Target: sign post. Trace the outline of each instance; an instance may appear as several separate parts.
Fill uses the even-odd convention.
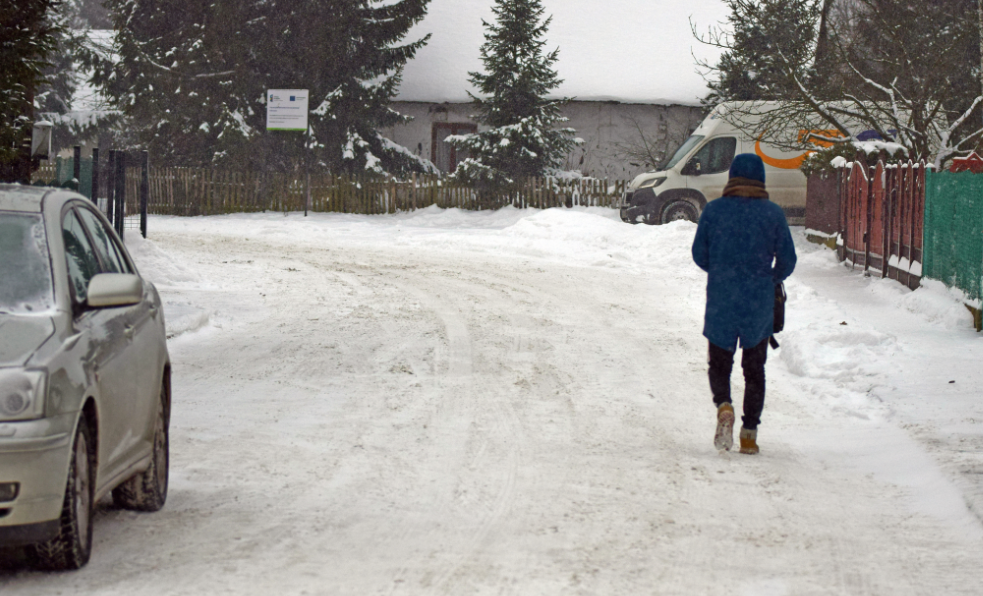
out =
[[[305,218],[310,207],[310,197],[309,172],[307,172],[308,158],[306,154],[308,129],[309,99],[309,91],[305,89],[272,89],[267,92],[267,131],[303,132],[305,153],[304,157],[305,171]]]

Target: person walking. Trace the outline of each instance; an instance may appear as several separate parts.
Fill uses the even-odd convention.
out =
[[[707,296],[703,334],[709,341],[709,380],[713,401],[717,408],[717,427],[713,444],[719,450],[730,450],[733,446],[734,409],[731,398],[730,376],[738,343],[742,350],[741,363],[745,380],[742,426],[740,433],[740,453],[758,454],[757,433],[765,398],[765,366],[769,341],[773,334],[775,290],[794,270],[796,257],[793,241],[783,210],[769,199],[766,189],[764,164],[756,154],[740,154],[735,157],[729,170],[729,180],[721,198],[709,202],[702,212],[692,248],[694,262],[708,273]]]

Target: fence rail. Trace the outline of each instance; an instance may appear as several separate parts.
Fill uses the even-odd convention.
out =
[[[242,212],[271,211],[303,211],[378,214],[412,210],[434,205],[444,208],[457,208],[475,210],[507,206],[544,208],[576,205],[615,207],[629,182],[586,179],[568,181],[549,178],[532,179],[507,195],[492,197],[482,196],[471,187],[438,176],[418,175],[399,181],[367,176],[263,174],[259,172],[237,172],[206,168],[150,168],[148,213],[175,215],[207,215]],[[137,196],[140,169],[134,168],[127,171],[127,197]]]

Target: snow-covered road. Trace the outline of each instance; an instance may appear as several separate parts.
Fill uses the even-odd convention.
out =
[[[892,282],[868,280],[837,265],[831,253],[801,241],[783,348],[770,354],[768,394],[758,457],[716,453],[712,445],[714,415],[706,380],[706,343],[700,334],[705,278],[688,256],[695,226],[626,227],[602,209],[468,213],[432,209],[398,216],[289,215],[264,214],[192,219],[154,218],[150,241],[128,241],[144,274],[155,280],[165,300],[174,366],[171,489],[166,509],[156,514],[123,513],[104,501],[96,519],[94,555],[87,569],[69,575],[0,570],[2,595],[373,594],[750,594],[979,594],[983,550],[981,361],[983,345],[958,303],[938,287],[909,293]],[[744,387],[735,373],[735,396]]]

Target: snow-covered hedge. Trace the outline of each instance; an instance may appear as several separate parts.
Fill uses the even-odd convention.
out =
[[[868,162],[873,162],[886,153],[888,161],[896,161],[908,159],[908,150],[903,146],[897,143],[880,141],[846,141],[813,153],[805,160],[800,169],[807,177],[818,174],[831,173],[837,168],[839,163],[855,161],[858,153],[864,153]]]

